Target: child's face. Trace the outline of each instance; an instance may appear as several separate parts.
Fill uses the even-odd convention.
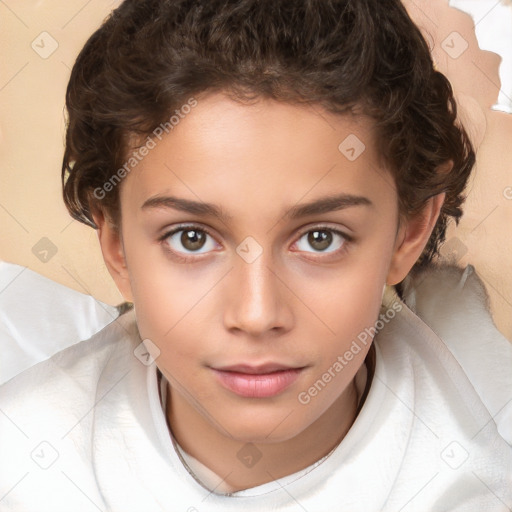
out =
[[[197,414],[214,430],[242,441],[266,442],[293,438],[338,404],[371,346],[358,342],[360,349],[349,362],[344,356],[358,336],[377,321],[384,284],[397,282],[410,268],[398,270],[393,265],[399,243],[397,195],[391,175],[381,167],[374,146],[371,120],[332,115],[316,107],[301,107],[265,100],[251,106],[238,104],[219,94],[199,99],[197,105],[147,155],[123,181],[121,192],[122,232],[127,268],[125,279],[115,277],[125,296],[134,301],[140,336],[148,338],[161,350],[156,363],[171,382],[173,405]],[[256,397],[244,396],[222,385],[214,369],[239,364],[260,365],[268,362],[303,369],[286,389],[269,388]],[[341,209],[327,208],[296,217],[288,215],[306,204],[343,194],[361,198]],[[150,199],[168,196],[199,203],[194,212],[166,207],[143,207]],[[342,367],[318,393],[308,391],[342,356]],[[181,223],[189,226],[186,231],[158,240]],[[207,202],[227,216],[221,220],[205,210]]]

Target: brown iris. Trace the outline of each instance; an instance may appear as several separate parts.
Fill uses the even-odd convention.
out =
[[[308,242],[311,246],[317,250],[322,251],[326,249],[331,245],[332,241],[332,233],[328,231],[324,230],[320,231],[321,230],[311,231],[308,235]]]
[[[192,229],[188,229],[183,231],[181,237],[181,243],[187,250],[194,251],[202,248],[205,242],[206,236],[204,232]]]

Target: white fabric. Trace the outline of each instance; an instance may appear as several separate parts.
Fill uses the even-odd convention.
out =
[[[490,301],[482,281],[476,276],[474,267],[469,264],[463,272],[456,268],[442,267],[418,278],[415,283],[408,277],[405,288],[405,301],[447,345],[461,365],[492,416],[497,423],[501,435],[512,445],[512,344],[496,328],[490,314],[484,314],[490,307]],[[441,284],[442,288],[442,300],[434,300]]]
[[[376,370],[370,391],[351,429],[331,455],[302,472],[228,496],[209,491],[188,474],[173,446],[160,402],[155,363],[146,366],[133,355],[140,342],[133,311],[119,317],[89,339],[66,348],[49,359],[32,366],[0,387],[0,511],[31,512],[87,511],[152,512],[308,511],[463,512],[508,510],[512,505],[512,448],[498,432],[506,432],[512,399],[512,348],[492,325],[475,273],[461,277],[461,271],[447,270],[408,284],[407,291],[418,314],[446,311],[446,320],[432,321],[438,335],[400,300],[403,309],[376,335]],[[383,310],[399,299],[391,288],[387,290]],[[501,410],[494,420],[488,410]],[[452,291],[454,280],[463,285]]]
[[[90,337],[118,316],[118,312],[116,308],[53,281],[21,265],[0,261],[0,345],[2,352],[0,359],[0,384],[33,365],[48,358],[68,346]]]

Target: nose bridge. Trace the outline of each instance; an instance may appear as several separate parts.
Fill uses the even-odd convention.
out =
[[[238,247],[231,279],[231,298],[226,306],[226,323],[228,327],[246,331],[256,335],[275,328],[284,326],[286,322],[285,315],[286,304],[283,295],[283,286],[276,272],[271,249],[258,248],[250,239],[246,245],[242,244]]]

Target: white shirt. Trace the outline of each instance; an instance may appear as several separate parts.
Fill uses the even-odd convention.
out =
[[[493,325],[481,293],[481,283],[468,266],[465,273],[448,269],[431,273],[416,281],[408,279],[405,297],[418,314],[408,307],[389,288],[384,299],[383,312],[396,300],[402,307],[375,337],[376,367],[369,393],[351,429],[331,454],[305,469],[281,479],[228,495],[207,489],[215,482],[216,475],[197,466],[195,479],[179,457],[168,430],[159,394],[156,365],[144,355],[133,311],[115,319],[86,340],[71,345],[8,379],[0,388],[0,511],[24,512],[67,511],[171,512],[288,511],[328,512],[333,511],[422,511],[506,511],[512,507],[512,347]],[[35,344],[50,338],[48,330],[28,342]],[[31,317],[33,324],[49,328],[42,318]],[[78,300],[71,290],[67,300]]]

